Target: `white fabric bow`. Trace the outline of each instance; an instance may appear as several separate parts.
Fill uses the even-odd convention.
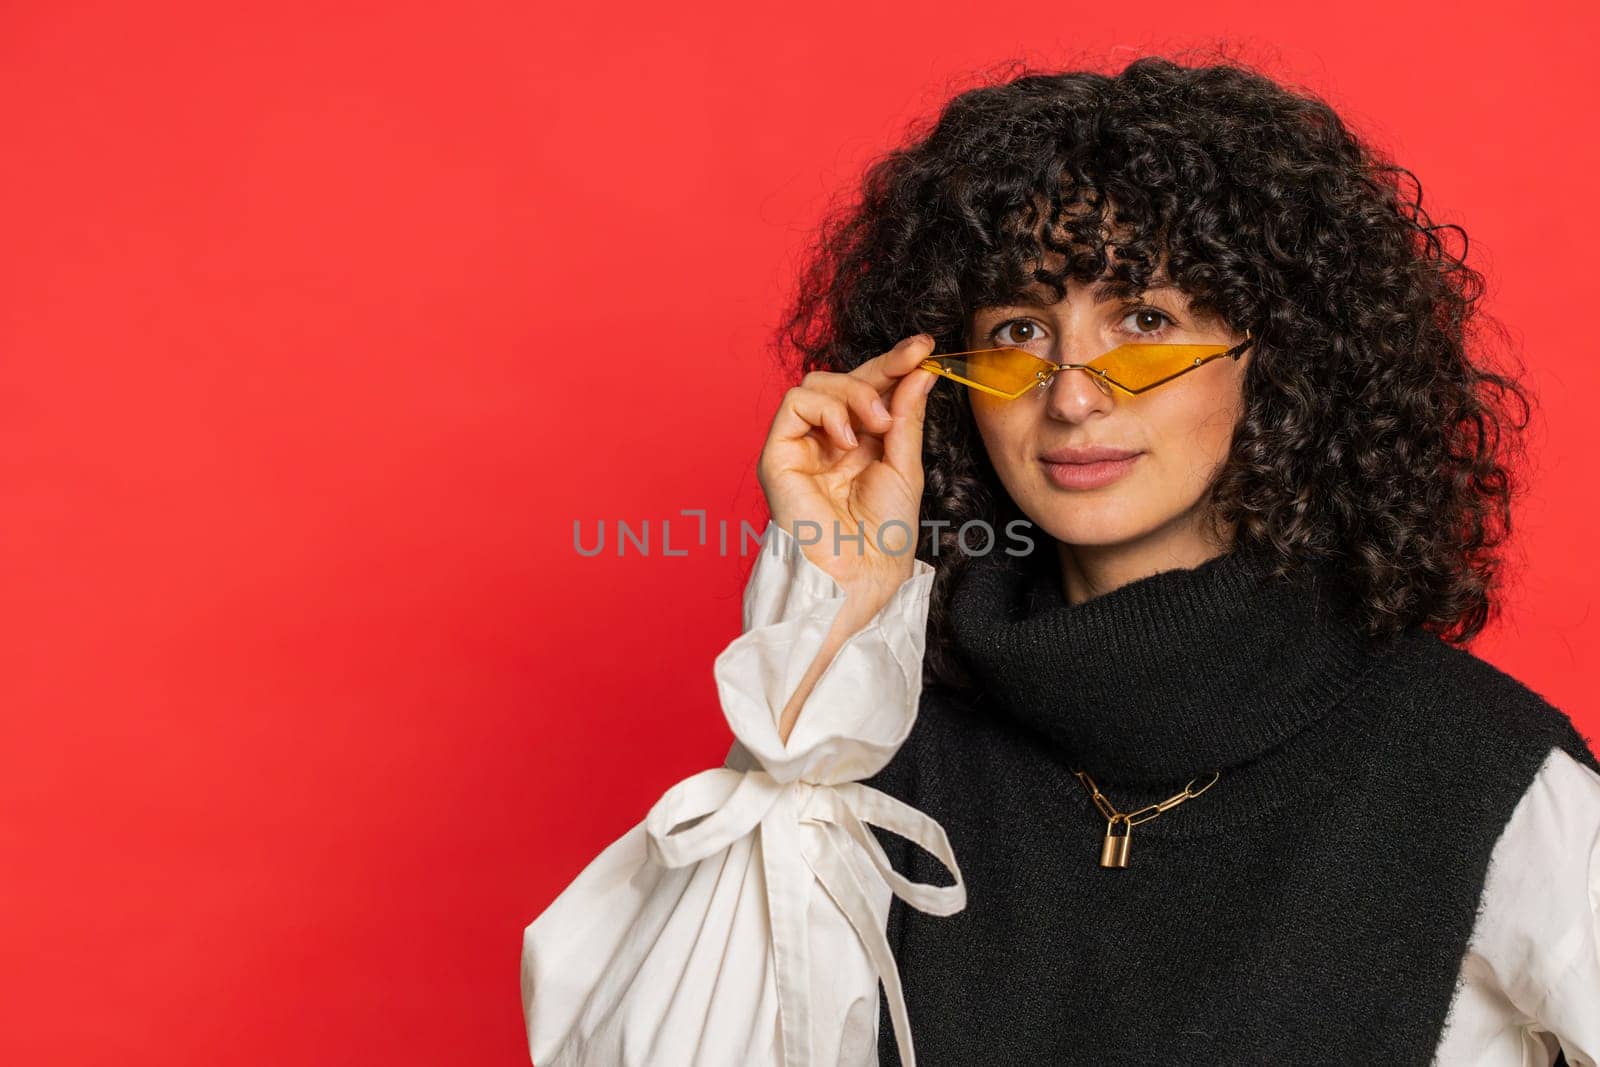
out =
[[[784,1067],[813,1067],[809,1005],[781,991],[806,989],[810,980],[809,944],[805,924],[807,871],[823,886],[849,920],[884,984],[897,1042],[905,1067],[915,1067],[914,1048],[897,968],[884,932],[885,916],[880,915],[843,856],[851,839],[860,845],[893,893],[925,913],[946,916],[965,908],[965,888],[945,832],[936,821],[879,790],[852,781],[832,785],[800,781],[781,783],[765,770],[715,768],[681,781],[660,798],[645,819],[651,856],[666,867],[685,867],[724,849],[760,825],[764,872],[769,888]],[[868,823],[907,837],[940,860],[955,878],[954,884],[942,887],[908,880],[895,871]],[[801,822],[818,824],[825,832],[804,842],[798,828]],[[693,827],[673,833],[671,828],[698,819]]]

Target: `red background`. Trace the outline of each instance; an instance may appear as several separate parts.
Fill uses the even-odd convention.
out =
[[[516,973],[521,931],[585,864],[679,778],[721,762],[729,741],[710,674],[713,657],[737,633],[745,560],[690,545],[687,557],[580,558],[570,544],[573,519],[659,523],[690,507],[735,524],[762,514],[752,469],[781,389],[765,343],[821,205],[917,117],[1001,58],[1117,66],[1141,52],[1223,41],[1279,77],[1316,89],[1418,174],[1437,219],[1462,223],[1541,399],[1537,484],[1519,516],[1522,569],[1505,620],[1474,649],[1597,730],[1593,471],[1600,444],[1588,257],[1594,246],[1594,9],[1354,3],[1289,11],[1253,3],[1077,7],[981,21],[993,5],[831,3],[766,15],[749,8],[451,3],[149,5],[34,0],[1,11],[0,456],[5,464],[0,661],[0,1062],[20,1064],[526,1064]]]

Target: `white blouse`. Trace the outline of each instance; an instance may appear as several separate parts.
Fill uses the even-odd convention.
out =
[[[860,782],[885,766],[908,735],[917,715],[932,566],[915,560],[913,574],[869,623],[845,641],[811,691],[786,746],[778,737],[776,721],[819,651],[845,596],[839,584],[805,557],[788,531],[770,522],[744,594],[743,631],[716,659],[714,669],[722,710],[736,738],[723,767],[700,772],[669,789],[641,822],[602,851],[524,931],[520,979],[531,1060],[539,1067],[823,1067],[876,1067],[880,978],[904,1064],[915,1067],[914,1046],[885,929],[891,892],[930,915],[949,915],[965,907],[965,885],[943,829],[920,811]],[[1434,1063],[1442,1067],[1523,1067],[1552,1064],[1559,1049],[1571,1067],[1600,1067],[1600,776],[1556,747],[1520,801],[1492,853],[1478,916]],[[912,883],[896,873],[865,822],[916,841],[948,868],[953,885]]]

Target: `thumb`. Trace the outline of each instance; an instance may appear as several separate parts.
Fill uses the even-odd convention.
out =
[[[889,408],[894,421],[884,437],[884,462],[916,486],[922,483],[922,450],[927,397],[940,376],[919,367],[910,371],[897,383],[890,400]]]

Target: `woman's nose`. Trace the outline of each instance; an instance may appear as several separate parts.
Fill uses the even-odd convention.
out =
[[[1057,370],[1053,376],[1058,379],[1064,379],[1073,383],[1091,385],[1099,392],[1109,397],[1113,395],[1112,387],[1099,371],[1085,366],[1073,366]]]
[[[1059,414],[1070,417],[1079,416],[1091,410],[1109,409],[1113,399],[1111,386],[1094,370],[1083,367],[1065,367],[1054,372],[1045,387],[1048,407]]]

